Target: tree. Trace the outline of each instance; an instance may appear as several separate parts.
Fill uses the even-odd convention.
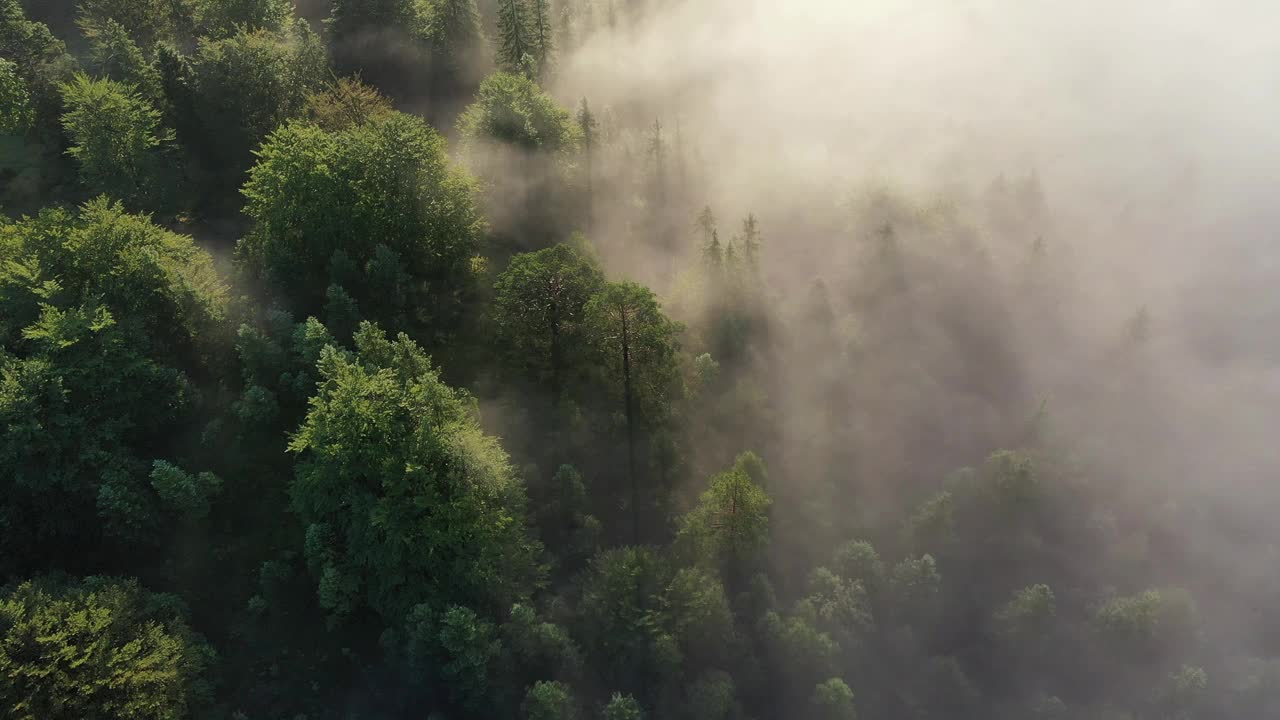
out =
[[[497,345],[509,365],[518,370],[521,376],[540,385],[545,384],[553,403],[559,403],[571,376],[580,381],[587,365],[590,347],[584,312],[587,303],[604,284],[603,275],[593,260],[569,245],[559,244],[550,248],[517,255],[495,283],[494,315]]]
[[[751,478],[745,467],[747,454],[742,454],[732,468],[713,477],[696,507],[680,519],[678,536],[696,549],[697,556],[711,562],[714,567],[723,571],[731,590],[739,590],[749,571],[768,543],[768,511],[771,501],[766,492]]]
[[[297,474],[290,487],[293,508],[307,527],[306,558],[317,581],[321,606],[338,618],[362,607],[370,608],[390,624],[398,624],[414,605],[484,607],[508,605],[526,596],[537,577],[536,546],[526,535],[524,490],[497,441],[485,435],[467,409],[465,396],[442,383],[426,355],[403,334],[393,341],[373,325],[365,322],[355,337],[355,355],[347,355],[331,346],[321,352],[319,394],[288,448],[298,455]]]
[[[449,332],[472,280],[471,264],[482,224],[475,202],[473,181],[449,163],[442,138],[421,120],[395,112],[333,133],[300,121],[289,123],[272,133],[260,151],[243,191],[247,201],[244,211],[255,223],[237,247],[237,257],[248,271],[269,283],[300,315],[318,314],[329,299],[329,286],[337,284],[356,301],[363,316],[417,330]]]
[[[194,24],[202,36],[217,39],[229,38],[242,30],[253,31],[257,30],[278,31],[284,29],[292,14],[292,3],[287,0],[194,0],[193,5]]]
[[[814,720],[855,720],[857,716],[853,693],[846,683],[839,678],[832,678],[817,685],[810,700],[811,713]]]
[[[164,720],[189,717],[207,707],[211,700],[210,685],[202,676],[214,660],[213,651],[188,628],[181,603],[173,596],[154,595],[141,589],[135,581],[93,577],[77,583],[51,579],[26,582],[0,595],[0,626],[5,630],[0,642],[0,706],[5,716],[19,720],[47,720],[106,717]]]
[[[66,53],[64,44],[54,36],[44,24],[28,20],[18,0],[0,0],[0,59],[13,64],[15,73],[30,96],[32,120],[37,130],[52,134],[56,133],[58,118],[62,112],[60,87],[71,76],[74,62]]]
[[[94,193],[104,192],[136,208],[150,206],[159,201],[160,181],[159,150],[173,139],[172,131],[160,126],[161,114],[131,87],[109,80],[92,80],[83,74],[77,74],[63,89],[63,100],[67,110],[61,119],[72,144],[66,152],[79,162],[82,182]]]
[[[550,12],[548,0],[529,0],[530,4],[528,8],[529,20],[529,35],[532,54],[537,63],[538,77],[545,76],[550,67],[554,50]]]
[[[337,132],[374,120],[383,119],[394,111],[391,102],[376,89],[362,82],[357,78],[340,78],[327,85],[325,90],[312,93],[307,100],[307,117],[326,131]]]
[[[568,687],[563,683],[556,681],[538,681],[531,686],[526,694],[523,706],[523,715],[528,720],[573,720],[578,716]]]
[[[181,5],[163,0],[81,0],[78,4],[78,24],[83,28],[102,28],[109,21],[114,21],[127,30],[138,45],[148,51],[156,41],[175,41],[183,20],[176,11]]]
[[[869,592],[877,592],[883,585],[885,574],[884,564],[875,548],[870,542],[859,540],[851,540],[840,547],[835,554],[833,567],[841,577],[861,583]]]
[[[171,233],[101,197],[83,206],[78,214],[51,210],[12,225],[0,226],[0,255],[9,260],[0,267],[0,462],[7,470],[2,480],[0,575],[59,567],[69,569],[110,563],[121,546],[144,558],[162,533],[182,521],[198,519],[219,484],[209,475],[187,473],[166,462],[158,475],[153,462],[169,438],[190,425],[197,402],[190,377],[210,374],[213,357],[225,348],[226,288],[215,273],[211,259],[188,238]],[[57,505],[56,514],[41,510]]]
[[[498,65],[509,73],[518,73],[523,69],[526,56],[531,56],[535,48],[531,35],[529,11],[525,0],[498,0],[498,30],[499,36]]]
[[[506,145],[527,152],[539,152],[551,155],[570,154],[576,150],[580,137],[569,111],[558,105],[552,97],[543,91],[529,78],[505,72],[491,74],[482,82],[475,101],[459,118],[459,129],[466,144],[473,150],[486,143]]]
[[[603,551],[590,561],[582,584],[577,616],[585,651],[596,660],[591,666],[605,687],[618,687],[646,699],[649,690],[662,684],[678,670],[680,659],[677,641],[668,628],[660,600],[672,577],[669,566],[650,548],[626,547]]]
[[[615,692],[602,710],[602,720],[643,720],[643,712],[639,703],[633,696]]]
[[[87,27],[83,30],[90,43],[90,59],[99,75],[133,87],[146,99],[154,104],[161,99],[160,77],[155,67],[147,61],[143,53],[122,25],[113,19],[108,19],[100,25]]]
[[[584,310],[590,336],[600,362],[606,384],[622,404],[627,442],[633,542],[639,545],[641,536],[639,474],[636,446],[640,429],[660,427],[669,408],[668,401],[679,393],[679,377],[675,356],[678,345],[676,338],[681,329],[680,325],[666,318],[652,292],[634,282],[608,284],[588,302]]]
[[[233,35],[221,40],[203,39],[191,63],[195,117],[200,121],[199,133],[187,138],[212,169],[219,171],[216,181],[220,189],[239,185],[244,171],[253,162],[255,149],[283,123],[304,113],[309,95],[322,88],[328,73],[323,47],[304,21],[299,20],[278,32],[242,28]]]
[[[759,268],[759,258],[762,242],[758,222],[754,214],[748,214],[742,223],[742,230],[737,243],[742,249],[744,261],[752,274],[757,273]]]
[[[519,233],[524,236],[523,247],[540,247],[563,238],[569,231],[574,200],[568,186],[573,173],[572,164],[580,141],[578,128],[570,113],[526,76],[501,72],[490,75],[482,82],[475,100],[460,116],[457,124],[468,163],[485,182],[489,200],[488,215],[499,234]]]
[[[0,57],[0,134],[22,134],[31,126],[34,119],[30,96],[23,80],[18,73],[16,64]]]
[[[481,25],[480,15],[475,0],[435,0],[427,32],[433,56],[436,95],[445,97],[471,93],[481,77],[481,71],[488,61],[484,56],[486,44]]]

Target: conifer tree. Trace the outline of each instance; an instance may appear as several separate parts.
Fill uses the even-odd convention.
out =
[[[549,4],[548,0],[532,0],[529,9],[529,36],[532,53],[538,64],[538,76],[546,75],[553,57],[554,43]]]
[[[498,11],[498,31],[499,35],[498,64],[508,71],[519,72],[524,65],[524,57],[534,49],[530,40],[530,31],[529,12],[525,0],[500,0]]]

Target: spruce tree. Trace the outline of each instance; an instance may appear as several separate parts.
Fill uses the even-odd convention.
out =
[[[500,0],[498,11],[498,31],[499,35],[498,64],[505,69],[514,72],[519,72],[523,65],[524,57],[534,49],[530,42],[530,25],[528,8],[524,0]]]

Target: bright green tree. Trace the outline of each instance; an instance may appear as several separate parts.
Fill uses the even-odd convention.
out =
[[[678,540],[688,543],[697,557],[723,572],[731,588],[737,590],[768,544],[768,512],[771,501],[767,493],[752,478],[745,467],[748,454],[742,454],[733,467],[711,478],[708,489],[702,493],[697,506],[679,520]]]
[[[131,87],[111,80],[93,80],[83,74],[77,74],[62,90],[66,112],[61,119],[72,144],[66,152],[78,161],[82,182],[94,193],[103,192],[136,208],[151,206],[159,201],[161,177],[161,150],[173,137],[172,130],[161,127],[161,114]]]
[[[20,134],[28,130],[34,119],[34,115],[30,97],[23,79],[18,73],[16,64],[0,57],[0,134]]]
[[[175,720],[196,716],[211,703],[210,685],[203,675],[214,660],[212,650],[188,628],[181,603],[174,596],[154,595],[142,590],[135,581],[91,577],[77,584],[52,579],[26,582],[0,595],[0,713],[15,720],[64,720],[105,717],[144,720]]]
[[[321,605],[336,617],[366,606],[395,624],[415,605],[489,607],[518,601],[528,593],[537,577],[536,546],[526,535],[524,490],[497,441],[484,434],[469,410],[465,396],[442,383],[426,355],[403,334],[393,341],[367,322],[356,335],[354,356],[330,347],[321,352],[319,392],[289,448],[298,455],[297,475],[291,486],[292,506],[307,527],[306,558],[317,581]]]
[[[491,142],[530,153],[537,152],[553,155],[575,151],[580,140],[579,131],[568,110],[559,105],[531,79],[517,74],[501,72],[492,74],[482,82],[475,101],[459,118],[459,128],[466,144],[473,149]]]
[[[471,262],[483,224],[475,204],[473,182],[447,160],[444,140],[420,119],[394,112],[334,133],[300,122],[289,123],[272,134],[259,153],[243,192],[247,199],[245,211],[255,224],[236,249],[239,258],[253,275],[267,281],[301,314],[319,314],[328,301],[330,285],[337,284],[356,302],[363,315],[407,328],[447,331],[473,278]]]
[[[574,720],[577,716],[576,708],[569,688],[564,683],[557,681],[538,681],[528,688],[523,705],[523,716],[528,720]]]

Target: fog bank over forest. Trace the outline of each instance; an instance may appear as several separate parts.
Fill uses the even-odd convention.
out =
[[[1280,149],[1280,18],[1272,3],[861,0],[0,0],[0,716],[20,720],[490,720],[1231,720],[1280,717],[1280,442],[1280,212],[1274,198]]]

